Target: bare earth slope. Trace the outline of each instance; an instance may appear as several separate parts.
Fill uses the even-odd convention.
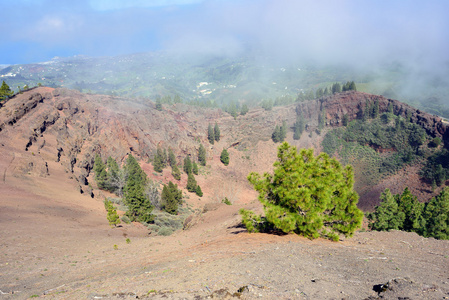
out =
[[[256,110],[236,120],[218,110],[193,109],[180,105],[157,112],[148,104],[134,102],[132,107],[126,100],[96,95],[82,95],[71,91],[39,88],[20,95],[6,103],[0,110],[0,299],[25,299],[32,296],[53,299],[115,299],[119,298],[190,299],[213,298],[270,299],[364,299],[370,297],[424,299],[449,299],[449,242],[423,238],[414,234],[394,231],[389,233],[359,232],[352,238],[336,243],[323,240],[312,241],[292,235],[281,236],[262,234],[249,234],[239,226],[238,210],[243,207],[260,210],[255,194],[244,179],[249,171],[269,171],[276,154],[276,146],[268,140],[274,125],[287,118],[292,123],[296,116],[295,107],[276,108],[271,112]],[[172,147],[180,159],[188,153],[194,155],[199,144],[195,139],[208,146],[208,166],[202,169],[198,181],[206,195],[201,198],[192,196],[187,200],[192,207],[202,208],[208,203],[213,205],[197,214],[191,227],[168,237],[148,236],[148,229],[139,224],[124,225],[113,229],[108,226],[101,195],[95,188],[91,173],[93,156],[96,151],[121,159],[130,151],[145,161],[157,144]],[[207,124],[219,122],[223,139],[212,147],[206,141]],[[148,175],[158,181],[174,180],[167,169],[162,175],[153,174],[151,165],[142,164]],[[232,163],[226,168],[218,161],[222,147],[229,148]],[[313,146],[314,140],[305,134],[296,145]],[[232,195],[233,205],[217,204],[223,195]],[[184,173],[179,186],[184,187],[186,179]],[[377,286],[392,280],[388,286]]]

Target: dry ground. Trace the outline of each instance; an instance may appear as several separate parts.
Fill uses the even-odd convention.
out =
[[[246,201],[229,206],[219,204],[218,209],[202,214],[193,228],[177,232],[169,237],[147,237],[148,230],[137,223],[116,228],[108,227],[102,200],[78,194],[71,180],[60,180],[68,177],[54,172],[47,178],[31,177],[7,177],[5,182],[0,183],[1,204],[0,217],[0,299],[22,299],[37,297],[62,299],[139,298],[199,299],[211,296],[221,299],[239,296],[243,299],[362,299],[379,296],[372,287],[399,278],[393,291],[387,291],[385,299],[398,299],[396,292],[411,299],[449,299],[449,242],[422,238],[415,234],[394,231],[389,233],[359,232],[354,237],[337,243],[319,239],[313,241],[293,235],[248,234],[239,225],[238,209],[243,206],[258,207],[257,203]],[[126,238],[132,241],[126,244]]]
[[[133,224],[112,228],[108,226],[102,196],[95,190],[95,199],[79,192],[80,184],[74,180],[66,164],[69,153],[63,155],[64,164],[55,161],[61,143],[68,146],[81,131],[72,130],[65,141],[64,131],[48,130],[34,142],[29,151],[24,150],[32,127],[53,103],[54,99],[50,97],[37,107],[43,110],[42,114],[29,113],[16,124],[4,128],[0,136],[0,299],[26,299],[32,297],[52,299],[100,299],[131,298],[178,299],[229,298],[254,299],[359,299],[382,297],[386,299],[396,299],[400,296],[410,299],[449,299],[449,242],[423,238],[411,233],[397,232],[359,232],[352,238],[336,243],[320,239],[313,241],[292,235],[249,234],[240,227],[239,209],[243,207],[260,210],[256,194],[246,182],[245,178],[249,171],[263,172],[269,170],[276,156],[276,149],[271,141],[255,140],[255,146],[248,142],[248,151],[230,148],[231,164],[226,168],[218,161],[221,150],[237,141],[245,141],[241,136],[232,136],[235,129],[222,120],[223,140],[213,146],[208,145],[208,167],[202,168],[197,180],[206,196],[199,198],[191,195],[187,201],[193,208],[201,208],[208,203],[214,203],[217,209],[202,213],[195,219],[195,225],[187,230],[181,230],[169,237],[148,236],[148,231],[143,225]],[[162,175],[154,174],[149,164],[143,164],[143,168],[152,179],[166,182],[172,178],[167,168]],[[313,146],[313,139],[306,135],[294,143],[289,134],[288,141],[304,147]],[[232,196],[234,204],[230,206],[219,203],[223,196]],[[259,127],[250,128],[243,122],[236,124],[246,130],[257,132]],[[255,111],[249,118],[264,118],[264,113]],[[192,135],[204,134],[207,123]],[[71,126],[85,128],[85,124],[73,121]],[[380,285],[394,279],[388,286],[384,292]],[[185,186],[186,177],[184,173],[179,186]],[[87,102],[79,108],[87,110]],[[185,144],[184,150],[194,146]],[[82,151],[89,152],[88,144]]]

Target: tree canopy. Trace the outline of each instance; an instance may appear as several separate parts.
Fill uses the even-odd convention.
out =
[[[255,215],[251,211],[241,210],[242,219],[249,231],[276,230],[287,233],[292,232],[311,238],[326,237],[335,240],[339,240],[339,233],[349,237],[362,225],[363,213],[357,208],[358,196],[353,189],[354,180],[352,167],[348,165],[344,169],[338,161],[323,153],[315,157],[312,149],[302,149],[298,153],[296,148],[285,142],[278,147],[278,159],[274,164],[274,175],[266,173],[262,176],[256,173],[250,173],[248,177],[249,181],[259,193],[259,200],[264,206],[265,217]]]
[[[6,99],[14,94],[14,93],[7,84],[3,81],[1,86],[0,89],[0,102]]]

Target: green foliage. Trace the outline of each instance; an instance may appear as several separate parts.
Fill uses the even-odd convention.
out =
[[[226,197],[225,197],[221,202],[227,205],[232,205],[231,201]]]
[[[342,91],[341,85],[338,83],[334,83],[332,86],[331,91],[332,89],[332,94],[339,93]]]
[[[120,220],[119,216],[116,209],[113,205],[111,201],[107,199],[105,199],[104,202],[105,208],[107,211],[107,218],[111,227],[114,227],[121,223]]]
[[[145,188],[147,181],[147,176],[140,166],[135,158],[129,153],[125,166],[125,170],[127,177],[126,183],[124,189],[124,202],[128,207],[127,215],[131,221],[136,221],[148,223],[153,221],[154,217],[151,213],[153,208],[148,197],[145,193]]]
[[[273,110],[272,109],[274,104],[272,99],[265,99],[263,100],[262,100],[261,104],[260,104],[262,108],[266,110],[267,111]]]
[[[153,167],[155,172],[162,173],[163,169],[167,166],[167,160],[168,160],[166,151],[165,149],[163,150],[159,147],[157,147],[157,150],[155,156],[154,154],[153,163]]]
[[[423,213],[425,221],[425,227],[422,234],[426,237],[433,237],[438,239],[442,239],[449,240],[449,188],[444,188],[439,195],[431,199],[426,205]]]
[[[342,125],[346,127],[348,125],[349,121],[349,119],[348,114],[344,114],[342,120]]]
[[[318,128],[320,131],[324,128],[326,121],[327,117],[326,116],[326,110],[323,108],[321,112],[318,117]]]
[[[436,137],[432,139],[429,143],[429,147],[436,148],[440,146],[442,142],[442,141],[440,137]]]
[[[295,140],[299,140],[305,128],[305,122],[303,117],[302,112],[297,116],[294,126],[294,132],[293,139]]]
[[[216,142],[217,140],[217,143],[220,139],[220,133],[221,135],[219,127],[217,123],[215,123],[214,130],[214,137]]]
[[[350,166],[342,167],[339,162],[322,152],[317,158],[313,154],[313,149],[306,150],[302,148],[299,154],[296,149],[285,142],[278,147],[278,160],[274,164],[274,175],[266,173],[263,177],[256,173],[250,173],[248,177],[249,181],[259,193],[259,200],[263,204],[265,213],[265,220],[247,211],[241,211],[243,221],[249,231],[272,227],[277,230],[287,233],[292,231],[310,238],[325,237],[338,241],[338,234],[343,234],[350,237],[361,225],[363,214],[357,207],[358,195],[353,189],[353,172]]]
[[[164,185],[163,188],[161,195],[161,209],[171,214],[177,214],[178,209],[178,205],[182,203],[182,191],[178,189],[177,185],[174,184],[170,181],[168,185]]]
[[[249,109],[247,105],[245,104],[243,104],[241,108],[241,110],[240,114],[242,115],[246,115],[248,113]]]
[[[93,169],[95,173],[95,179],[97,184],[100,189],[106,189],[107,187],[107,182],[108,174],[106,168],[106,166],[102,160],[100,156],[101,155],[96,154],[94,162],[94,167]]]
[[[206,151],[203,145],[201,143],[198,150],[198,162],[199,162],[201,166],[206,166]]]
[[[109,191],[117,194],[121,194],[124,183],[123,173],[121,172],[120,168],[117,163],[116,160],[111,157],[108,157],[106,167],[107,165],[107,179],[105,184],[105,188]]]
[[[368,219],[372,221],[369,225],[370,228],[374,230],[383,231],[393,229],[398,230],[401,228],[405,218],[405,214],[398,210],[398,204],[395,198],[391,193],[389,189],[387,189],[381,194],[380,198],[381,202],[375,209],[375,213],[368,214]]]
[[[168,161],[170,166],[172,167],[176,165],[177,165],[176,157],[175,156],[171,148],[169,146],[168,153]]]
[[[191,173],[189,173],[188,176],[187,185],[186,187],[189,192],[196,192],[197,184],[197,183],[193,174]]]
[[[425,165],[421,171],[420,175],[430,182],[435,182],[437,186],[442,186],[449,177],[449,151],[445,149],[440,149],[442,150],[437,151],[429,157]]]
[[[211,124],[209,124],[208,127],[208,139],[210,144],[214,144],[215,138],[214,130]]]
[[[14,94],[14,93],[7,84],[3,81],[1,86],[0,89],[0,102],[8,98]]]
[[[223,149],[220,156],[220,161],[226,166],[230,165],[229,164],[229,154],[227,150],[225,149]]]
[[[388,189],[381,195],[381,203],[376,207],[374,212],[368,214],[368,218],[371,222],[369,225],[371,229],[378,230],[385,230],[396,229],[411,232],[415,232],[426,237],[433,237],[439,239],[449,239],[449,188],[444,188],[439,195],[433,198],[426,204],[418,202],[415,196],[412,195],[407,187],[402,194],[392,196]]]
[[[193,174],[198,175],[199,173],[199,171],[198,166],[196,162],[193,162],[192,165],[192,170]]]
[[[342,89],[343,93],[345,91],[350,91],[352,90],[357,91],[356,85],[354,81],[348,82],[350,81],[346,82],[347,83],[343,85]]]
[[[203,193],[200,186],[198,184],[195,191],[195,192],[197,196],[202,197],[203,195]]]
[[[171,173],[174,178],[175,179],[179,181],[181,178],[181,173],[177,165],[173,165],[175,166],[172,166],[172,173]]]
[[[163,110],[161,99],[157,99],[156,102],[156,110],[161,111]]]
[[[186,156],[186,159],[185,157],[184,162],[183,169],[186,174],[188,174],[192,173],[192,163],[189,156]]]
[[[287,126],[285,121],[284,120],[282,126],[276,125],[276,126],[272,135],[272,141],[276,143],[284,141],[286,137],[287,131]]]

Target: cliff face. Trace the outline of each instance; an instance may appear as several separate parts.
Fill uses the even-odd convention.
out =
[[[444,137],[448,127],[443,123],[441,118],[416,109],[409,105],[396,100],[388,99],[382,96],[374,95],[353,91],[349,91],[334,95],[323,97],[317,100],[300,103],[297,107],[297,114],[301,112],[305,118],[310,119],[310,126],[317,126],[318,120],[318,116],[325,108],[326,114],[326,125],[331,126],[342,126],[343,117],[346,113],[349,121],[357,119],[361,111],[366,111],[368,105],[372,105],[377,101],[379,105],[379,113],[387,112],[389,105],[392,106],[394,114],[405,118],[408,114],[412,122],[422,126],[428,134],[434,137]]]

